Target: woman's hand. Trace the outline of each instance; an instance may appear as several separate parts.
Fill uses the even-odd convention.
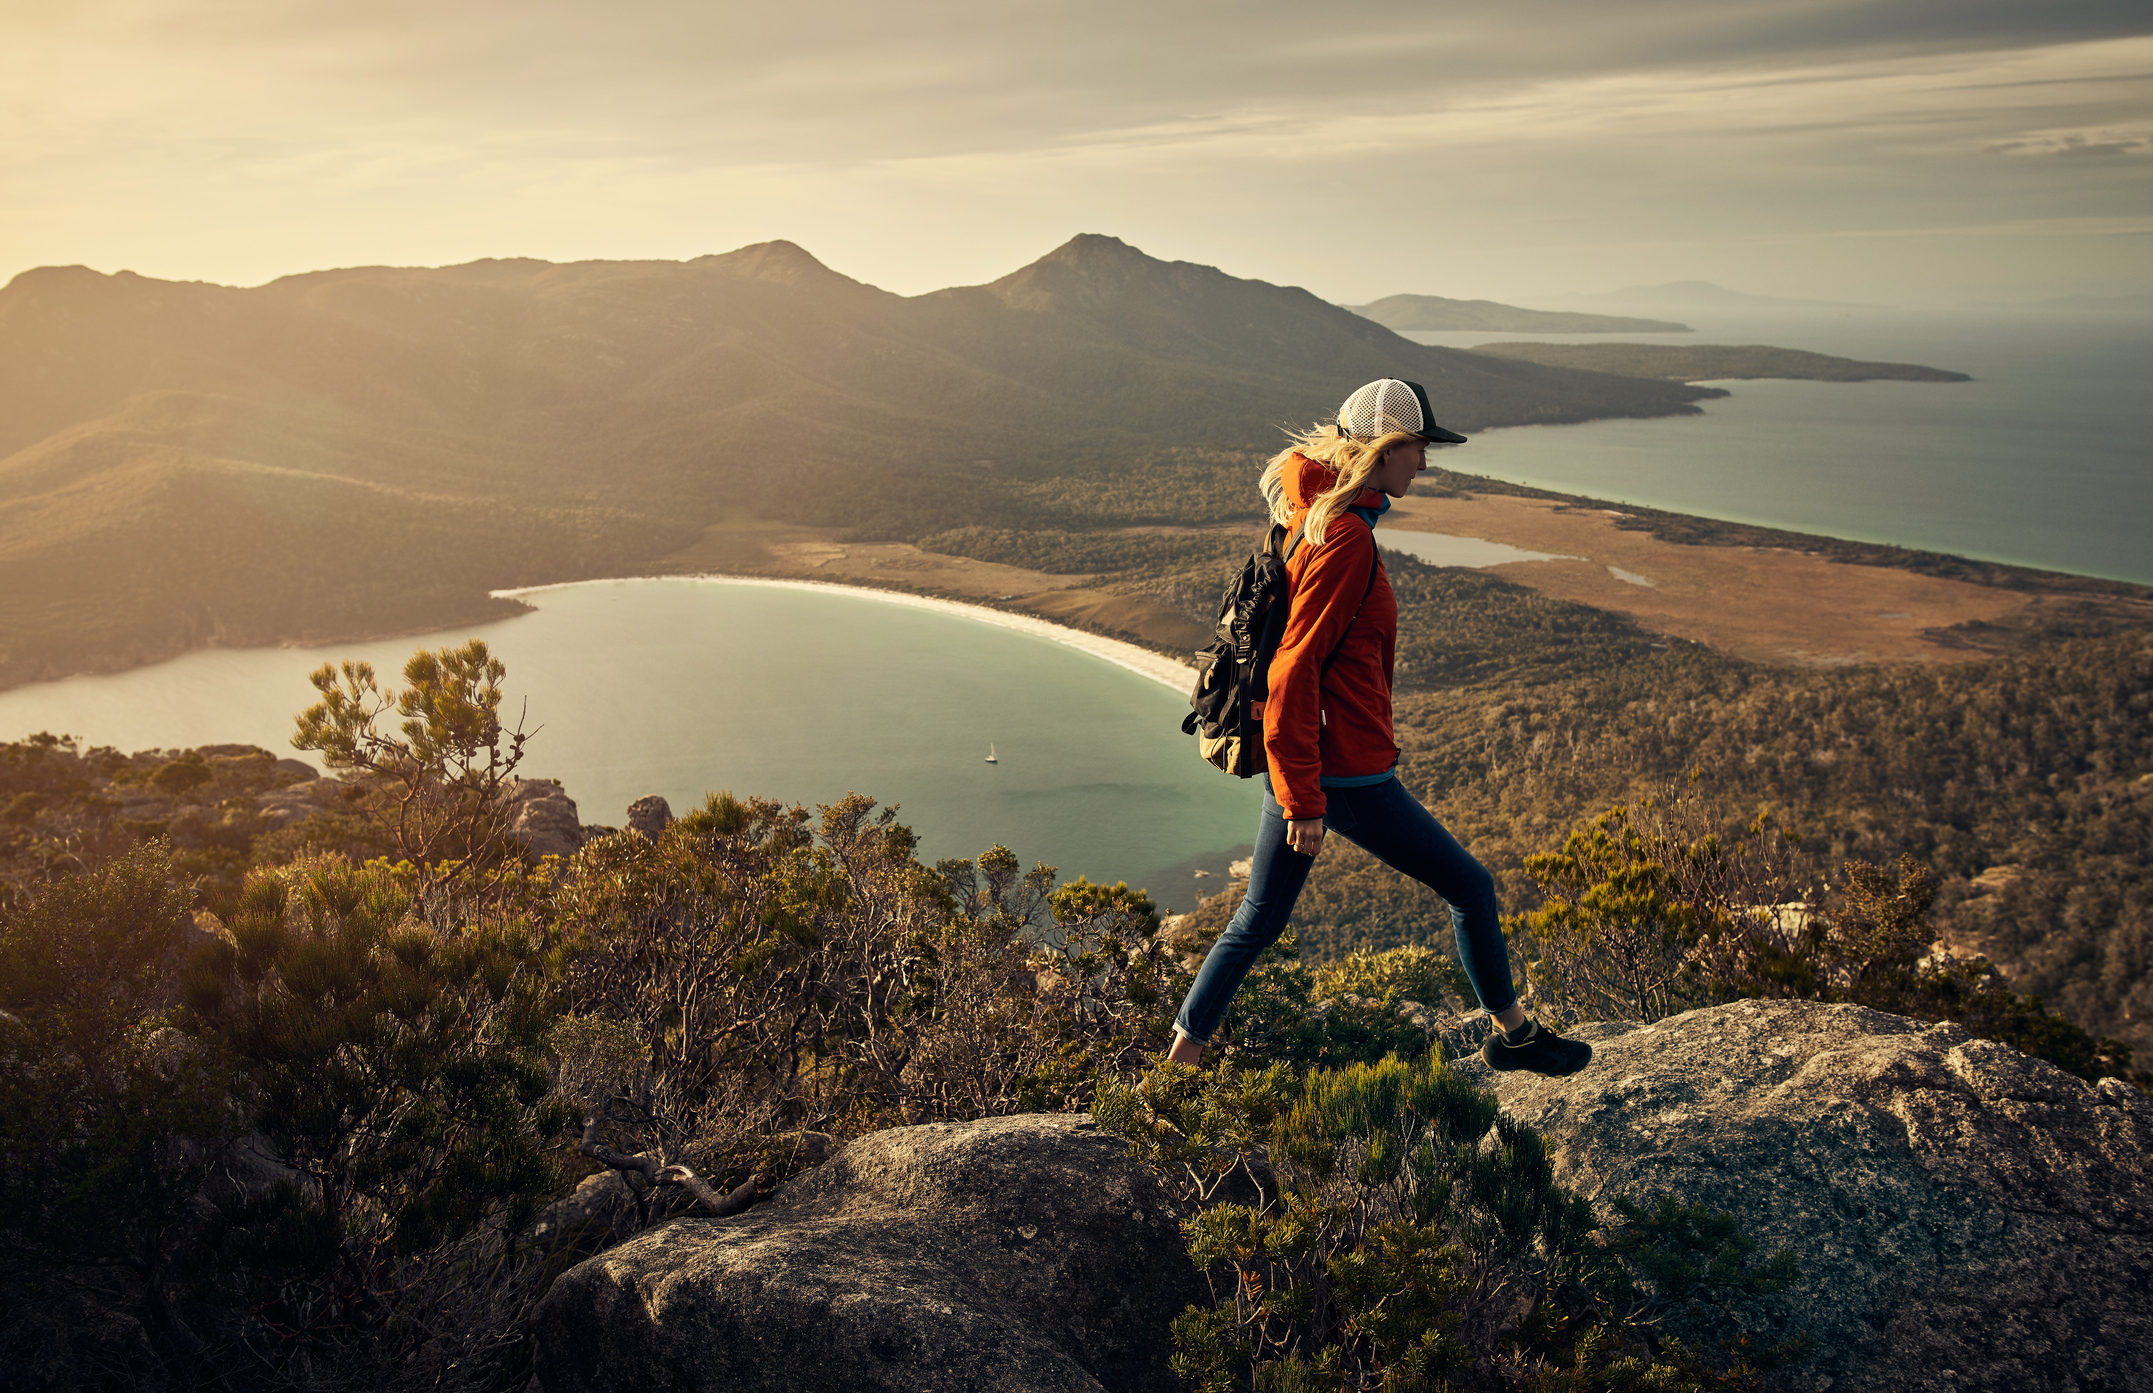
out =
[[[1290,848],[1297,853],[1311,857],[1317,855],[1324,837],[1325,828],[1323,818],[1287,821],[1287,841]]]

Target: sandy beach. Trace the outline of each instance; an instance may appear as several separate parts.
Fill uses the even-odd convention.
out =
[[[551,590],[603,583],[680,581],[843,593],[897,606],[936,611],[1043,638],[1080,651],[1184,693],[1193,680],[1190,668],[1173,658],[1130,644],[1021,614],[940,598],[874,588],[805,580],[704,574],[700,575],[650,576],[587,580],[490,592],[497,597],[522,599]]]

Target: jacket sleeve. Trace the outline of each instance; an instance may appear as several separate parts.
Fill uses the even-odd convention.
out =
[[[1274,793],[1290,821],[1322,817],[1327,805],[1321,784],[1322,677],[1325,664],[1342,640],[1368,590],[1375,543],[1371,531],[1349,515],[1333,519],[1323,546],[1304,550],[1306,559],[1294,580],[1286,627],[1268,673],[1268,695],[1264,715],[1264,745]]]

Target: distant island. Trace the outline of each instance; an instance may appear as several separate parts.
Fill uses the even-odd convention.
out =
[[[1686,382],[1764,378],[1846,382],[1881,380],[1932,382],[1960,382],[1972,380],[1967,374],[1908,364],[1869,362],[1764,345],[1695,345],[1673,346],[1614,343],[1584,345],[1504,342],[1479,345],[1469,351],[1509,360],[1643,378]]]
[[[1348,307],[1355,313],[1398,331],[1476,331],[1558,333],[1662,333],[1692,332],[1690,326],[1669,321],[1574,312],[1533,310],[1486,300],[1459,300],[1427,295],[1396,294],[1366,305]]]
[[[1746,308],[1769,307],[1790,310],[1842,310],[1883,308],[1875,304],[1766,296],[1733,290],[1704,280],[1685,280],[1651,285],[1634,285],[1608,292],[1578,293],[1536,298],[1629,305],[1667,305],[1706,308]]]

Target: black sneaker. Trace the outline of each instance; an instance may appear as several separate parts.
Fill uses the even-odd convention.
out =
[[[1524,1070],[1544,1075],[1560,1077],[1575,1073],[1589,1064],[1593,1053],[1589,1043],[1566,1039],[1540,1027],[1536,1020],[1527,1019],[1525,1038],[1513,1044],[1509,1041],[1500,1026],[1496,1027],[1481,1047],[1482,1058],[1493,1069],[1499,1071]]]

